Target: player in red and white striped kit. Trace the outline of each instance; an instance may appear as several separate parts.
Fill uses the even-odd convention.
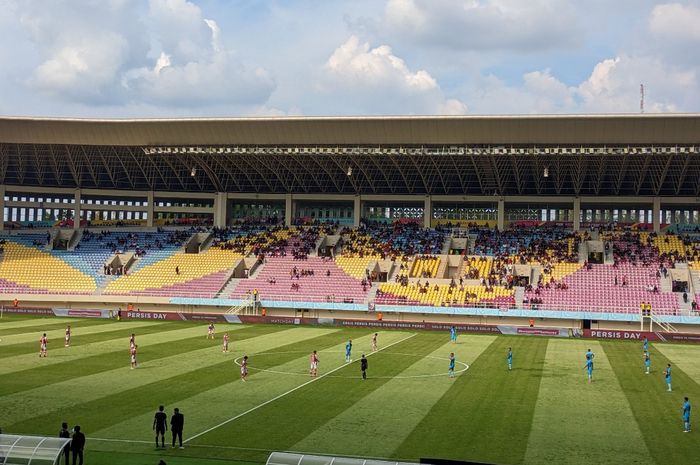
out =
[[[311,353],[310,358],[310,370],[309,372],[311,377],[315,377],[317,376],[317,372],[319,360],[316,349]]]
[[[247,355],[243,357],[240,367],[240,370],[241,380],[245,382],[248,374],[248,357]]]
[[[40,352],[39,356],[42,357],[46,357],[47,355],[47,346],[48,340],[45,332],[43,335],[40,339]]]
[[[137,348],[138,346],[134,344],[131,348],[130,350],[131,368],[131,369],[135,369],[137,366],[137,357],[136,359],[137,353]]]
[[[228,352],[229,346],[229,337],[228,333],[225,333],[223,337],[223,352],[226,353]]]

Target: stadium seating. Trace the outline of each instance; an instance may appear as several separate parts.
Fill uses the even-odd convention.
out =
[[[435,278],[441,261],[439,257],[423,256],[419,256],[414,259],[413,266],[409,276],[414,277]]]
[[[14,236],[10,239],[5,239],[3,259],[0,263],[0,277],[3,281],[2,292],[17,292],[17,286],[25,291],[32,293],[79,294],[89,294],[96,291],[96,282],[94,277],[88,275],[51,254],[36,247],[15,242],[18,239],[26,242],[37,235],[19,238]]]
[[[356,257],[348,255],[340,255],[335,260],[336,265],[347,274],[357,279],[365,278],[367,266],[372,262],[381,260],[381,257],[377,255],[372,255],[360,257]]]
[[[656,277],[655,268],[622,263],[616,267],[612,265],[591,265],[591,269],[582,268],[571,274],[562,277],[560,281],[566,285],[565,290],[553,285],[526,292],[526,298],[541,300],[537,307],[543,309],[601,311],[628,313],[638,313],[641,303],[650,303],[655,312],[662,314],[677,314],[680,308],[676,294],[660,292],[660,280]],[[618,284],[614,285],[616,276]],[[623,279],[627,284],[623,286]]]
[[[484,286],[476,285],[449,288],[451,287],[445,284],[428,286],[425,292],[421,292],[421,288],[413,283],[406,286],[397,283],[384,283],[379,286],[379,291],[375,302],[378,304],[399,305],[457,306],[459,307],[470,306],[511,307],[515,304],[514,291],[498,286],[488,289]]]
[[[108,284],[105,290],[105,294],[119,294],[173,296],[214,297],[219,290],[224,286],[228,276],[227,271],[243,256],[235,252],[218,248],[211,248],[204,252],[197,254],[176,253],[165,259],[143,267],[129,275],[117,277],[114,281]]]
[[[245,298],[247,294],[256,290],[262,300],[326,302],[330,301],[343,302],[363,303],[367,296],[367,288],[363,289],[361,281],[345,273],[333,260],[316,257],[309,257],[305,260],[298,260],[290,255],[278,257],[267,257],[263,268],[254,278],[241,280],[229,296],[233,298]],[[296,268],[300,274],[302,270],[313,270],[313,276],[302,276],[298,278],[292,278],[290,273]],[[292,284],[299,284],[299,289],[292,289]]]

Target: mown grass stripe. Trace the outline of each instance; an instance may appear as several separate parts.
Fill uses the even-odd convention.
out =
[[[662,344],[654,344],[654,348],[670,360],[671,363],[679,368],[694,380],[700,380],[700,345]],[[657,363],[655,368],[662,369],[662,367]]]
[[[179,408],[191,412],[202,410],[205,414],[192,415],[188,420],[189,437],[244,412],[309,380],[308,371],[308,355],[313,350],[319,350],[323,372],[344,364],[341,349],[348,337],[352,337],[356,348],[361,348],[365,344],[368,350],[370,346],[370,336],[362,336],[367,330],[347,329],[342,332],[336,332],[317,338],[292,343],[266,351],[265,355],[255,353],[262,352],[254,347],[244,346],[238,349],[235,357],[239,357],[244,353],[249,354],[251,366],[248,382],[244,383],[238,379],[238,367],[232,363],[221,377],[226,383],[214,386],[194,392],[191,396],[179,402]],[[124,438],[139,439],[148,434],[144,429],[152,418],[153,413],[150,409],[147,413],[117,424],[96,433],[101,437]],[[392,332],[379,335],[383,344],[389,344],[406,336],[406,333]],[[256,368],[271,369],[304,375],[281,375],[265,371],[261,371]]]
[[[92,375],[80,377],[49,385],[34,388],[0,398],[0,411],[6,412],[4,421],[8,431],[27,433],[44,424],[34,420],[40,411],[40,418],[48,418],[66,413],[65,418],[89,418],[95,421],[115,421],[115,417],[109,418],[97,418],[110,409],[118,416],[140,396],[157,403],[151,396],[167,392],[178,387],[170,378],[188,377],[192,372],[206,370],[213,366],[231,362],[222,362],[223,355],[220,348],[220,341],[211,341],[211,347],[200,349],[198,342],[189,348],[181,344],[186,351],[177,355],[154,359],[149,359],[149,347],[140,345],[140,368],[131,371],[128,366],[128,349],[124,353],[124,367]],[[296,329],[284,329],[256,337],[246,342],[256,347],[276,347],[297,338],[301,340],[312,338],[330,331],[316,328],[300,328]],[[196,389],[202,388],[197,382],[196,376],[192,375],[189,379],[183,380],[183,386]],[[127,391],[133,398],[119,397]],[[119,402],[110,400],[115,396],[121,398]],[[260,327],[260,331],[265,332],[265,327]],[[41,428],[40,433],[47,431]],[[174,341],[175,346],[180,342]]]
[[[61,318],[49,317],[51,318],[29,319],[18,321],[4,321],[5,319],[0,319],[0,336],[19,334],[30,332],[36,332],[38,327],[42,330],[52,330],[61,328],[65,329],[66,325],[80,323],[87,320],[82,320],[74,318]],[[113,322],[113,320],[90,320],[93,322],[97,321],[107,323]]]
[[[120,338],[120,350],[96,353],[92,351],[87,352],[85,357],[48,366],[42,366],[27,370],[16,372],[6,378],[0,386],[0,396],[22,391],[29,386],[53,384],[78,377],[83,377],[124,367],[128,362],[128,341],[126,337]],[[186,330],[167,331],[148,338],[140,332],[137,340],[139,344],[147,346],[149,360],[173,356],[181,353],[212,346],[212,341],[207,341],[201,334],[201,328],[190,328]],[[231,335],[236,341],[277,331],[280,328],[270,327],[249,327],[245,328],[238,326],[231,329]],[[91,353],[96,355],[87,355]]]
[[[55,348],[49,347],[48,358],[38,359],[38,344],[29,343],[30,351],[20,351],[17,344],[7,348],[8,352],[18,352],[15,354],[4,358],[0,357],[0,374],[18,371],[21,368],[25,369],[76,360],[88,356],[105,352],[129,349],[129,338],[132,333],[136,334],[137,343],[149,344],[198,335],[206,331],[202,325],[182,322],[170,322],[141,326],[126,325],[115,327],[113,331],[89,335],[79,335],[72,338],[70,347],[66,348],[62,345]],[[243,325],[232,324],[227,326],[232,332],[243,327]]]
[[[648,449],[657,464],[697,464],[698,449],[696,433],[686,434],[682,432],[681,408],[683,397],[687,396],[693,399],[700,399],[700,385],[678,367],[673,367],[673,392],[667,392],[662,370],[669,361],[658,349],[659,345],[653,345],[650,349],[652,364],[652,374],[644,375],[641,345],[637,342],[631,343],[606,341],[601,343],[631,407]]]
[[[38,354],[39,344],[39,340],[43,333],[47,333],[48,345],[48,350],[55,350],[64,347],[65,333],[66,325],[61,325],[55,329],[46,331],[39,327],[27,333],[9,335],[2,338],[2,344],[5,349],[11,350],[30,345],[34,345]],[[93,325],[83,320],[71,325],[72,330],[71,345],[79,336],[89,336],[116,331],[127,327],[138,328],[158,325],[158,322],[145,321],[121,322],[111,322],[107,324],[101,324]]]
[[[460,344],[445,343],[431,353],[415,355],[414,363],[401,372],[398,376],[356,403],[350,408],[328,421],[292,447],[293,450],[338,455],[358,455],[381,457],[398,448],[415,427],[429,414],[433,406],[452,385],[457,380],[448,378],[447,373],[449,352],[454,352],[457,360],[468,364],[479,356],[497,338],[494,336],[465,337]],[[419,375],[439,373],[440,377],[420,378],[407,378]],[[375,370],[370,370],[370,376],[376,375]],[[458,364],[457,370],[464,368]],[[319,444],[325,445],[319,450]],[[378,412],[383,412],[380,419]]]
[[[422,457],[437,457],[449,459],[490,462],[502,464],[521,463],[524,458],[542,373],[544,358],[548,340],[536,337],[499,337],[472,364],[466,375],[459,377],[423,420],[394,453],[394,457],[410,460],[417,460]],[[511,345],[514,352],[514,368],[512,372],[507,371],[506,352]]]
[[[567,463],[654,464],[624,393],[599,343],[595,341],[553,340],[549,341],[546,353],[543,375],[536,404],[533,422],[524,463],[532,465],[546,463],[563,464]],[[585,362],[585,353],[589,347],[595,354],[594,382],[588,385],[586,372],[583,367]]]
[[[359,364],[356,360],[336,372],[339,377],[325,377],[257,410],[254,415],[248,415],[211,432],[202,438],[195,440],[194,444],[220,444],[226,442],[240,447],[265,449],[274,447],[280,450],[287,450],[324,424],[333,418],[345,411],[388,382],[389,378],[369,378],[365,382],[360,378]],[[415,336],[392,347],[392,352],[411,353],[429,353],[444,344],[444,334],[420,333]],[[412,359],[383,352],[370,359],[371,372],[389,377],[397,375],[413,363]],[[263,453],[252,451],[241,451],[236,454],[243,460],[259,461],[264,458]],[[377,412],[377,421],[381,421],[383,412]],[[303,421],[300,421],[300,412],[303,412]]]

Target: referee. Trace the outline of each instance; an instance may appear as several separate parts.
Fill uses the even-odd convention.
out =
[[[360,364],[362,375],[362,379],[365,380],[367,379],[367,375],[366,372],[368,368],[368,363],[367,359],[363,353],[360,360]]]

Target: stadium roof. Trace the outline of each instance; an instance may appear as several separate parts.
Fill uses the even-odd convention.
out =
[[[517,195],[700,195],[700,114],[649,114],[645,115],[613,115],[408,117],[353,117],[119,120],[0,118],[0,183],[7,185],[170,191],[340,194]]]
[[[635,115],[450,116],[330,117],[163,119],[56,119],[34,118],[0,118],[0,142],[13,143],[123,146],[224,144],[255,145],[399,145],[502,144],[692,144],[700,142],[700,114],[653,114]]]

